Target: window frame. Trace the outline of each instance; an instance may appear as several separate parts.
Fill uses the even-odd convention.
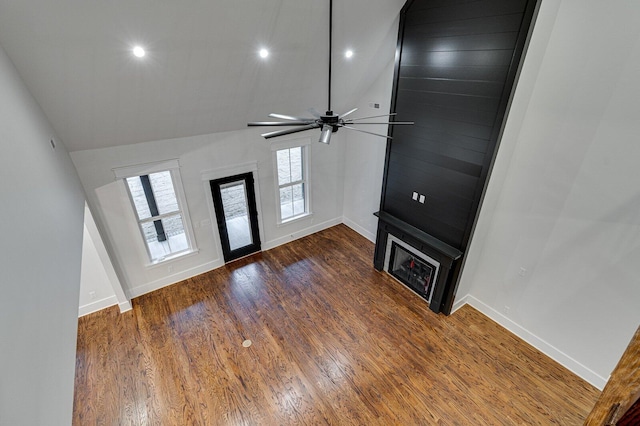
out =
[[[179,168],[179,161],[177,159],[160,162],[136,165],[113,169],[116,179],[120,180],[129,199],[129,205],[139,232],[140,241],[146,254],[147,262],[145,266],[150,267],[166,263],[198,252],[199,251],[196,245],[194,235]],[[138,215],[136,206],[126,179],[133,177],[138,177],[160,172],[169,172],[175,195],[178,206],[178,210],[170,213],[161,214],[144,219],[140,219]],[[175,215],[181,215],[188,248],[153,261],[153,259],[142,228],[142,224],[151,222]]]
[[[299,138],[272,144],[271,146],[274,176],[275,190],[276,210],[277,226],[285,225],[312,216],[312,209],[310,183],[311,138]],[[280,185],[278,171],[277,153],[282,150],[295,148],[301,147],[301,154],[302,162],[302,179],[298,181]],[[302,182],[304,188],[305,210],[303,213],[283,219],[280,198],[280,189],[286,187],[294,185]]]

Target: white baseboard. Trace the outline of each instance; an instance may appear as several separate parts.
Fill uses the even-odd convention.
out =
[[[524,328],[483,302],[471,295],[467,295],[454,304],[454,310],[458,309],[464,304],[468,304],[476,309],[497,323],[525,341],[600,390],[602,390],[607,383],[607,379],[601,376],[544,340]]]
[[[363,227],[357,224],[357,223],[346,217],[342,217],[342,223],[343,223],[347,226],[366,238],[370,241],[374,243],[376,239],[376,235],[370,232]]]
[[[221,258],[192,268],[169,275],[157,280],[138,286],[132,288],[129,292],[132,299],[162,288],[196,276],[220,267],[224,265],[224,262]]]
[[[132,305],[130,301],[126,301],[118,304],[121,314],[122,313],[127,312],[127,311],[132,310]]]
[[[78,316],[81,317],[98,311],[118,304],[117,299],[115,295],[99,300],[90,303],[79,307],[79,311]]]
[[[129,293],[132,299],[162,288],[179,282],[220,267],[224,265],[224,260],[219,258],[215,260],[162,278],[151,282],[134,287],[130,289]],[[309,227],[286,236],[262,243],[262,249],[265,251],[342,223],[349,227],[371,241],[375,241],[375,236],[362,227],[347,218],[342,217],[329,220]],[[114,296],[113,300],[110,304],[103,307],[97,307],[96,303],[90,305],[96,305],[95,309],[86,312],[82,308],[90,309],[87,307],[81,307],[81,316],[113,305],[118,304]],[[132,309],[131,303],[127,301],[119,304],[121,313]]]
[[[471,295],[467,294],[456,300],[452,308],[452,314],[467,303],[515,335],[519,337],[602,391],[608,379],[601,376],[544,340],[540,338],[483,302]],[[342,217],[323,222],[296,232],[290,235],[266,242],[261,246],[265,251],[342,223],[360,234],[369,240],[375,243],[375,236],[359,225],[346,217]],[[145,294],[223,266],[224,262],[221,258],[140,286],[134,287],[130,292],[132,298],[138,297]],[[119,304],[114,296],[79,307],[79,316],[83,316],[117,304],[122,313],[132,309],[131,303],[127,301]]]
[[[456,311],[466,304],[468,304],[468,295],[466,295],[460,298],[456,297],[454,301],[454,303],[452,307],[451,314],[455,313]],[[474,306],[470,304],[469,302],[470,306]]]
[[[139,297],[145,294],[179,282],[223,266],[225,261],[219,258],[215,260],[162,278],[145,284],[134,287],[130,291],[131,298]],[[342,223],[342,218],[336,218],[304,229],[296,232],[290,235],[262,243],[262,250],[268,250],[322,230],[336,225]]]
[[[266,251],[279,246],[323,230],[342,223],[342,218],[335,218],[309,227],[293,233],[289,235],[265,242],[262,246],[262,250]]]

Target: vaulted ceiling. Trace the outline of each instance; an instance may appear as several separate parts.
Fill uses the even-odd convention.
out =
[[[320,111],[326,110],[329,0],[94,0],[32,0],[26,1],[0,0],[0,43],[68,149],[72,151],[243,129],[248,121],[265,120],[270,111],[299,116],[312,106]],[[335,111],[344,111],[363,95],[393,57],[393,52],[381,48],[384,37],[395,31],[394,23],[405,0],[334,0],[333,80],[332,106]],[[134,44],[146,46],[147,54],[141,61],[130,54]],[[264,46],[272,52],[266,60],[260,59],[257,53]],[[348,61],[342,54],[348,46],[356,52]]]

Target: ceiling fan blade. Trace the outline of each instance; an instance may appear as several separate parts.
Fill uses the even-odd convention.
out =
[[[250,122],[246,125],[251,126],[303,126],[313,124],[315,124],[315,121],[311,120],[306,120],[308,121],[300,121],[278,122]]]
[[[363,122],[357,122],[349,121],[348,124],[355,125],[361,125],[365,124],[368,125],[372,124],[389,125],[412,125],[415,123],[413,122]]]
[[[386,138],[389,139],[394,139],[390,136],[389,136],[377,133],[366,131],[352,127],[344,125],[340,127],[342,127],[347,129],[356,131],[373,135]]]
[[[321,116],[321,114],[314,108],[310,108],[307,110],[313,117],[318,118],[322,117]]]
[[[318,124],[314,123],[303,127],[298,127],[296,128],[277,131],[261,134],[261,136],[267,139],[271,138],[285,135],[304,131],[320,127]]]
[[[268,115],[269,117],[276,118],[293,121],[313,121],[312,119],[303,117],[296,117],[287,115],[272,113]]]
[[[389,114],[378,115],[372,116],[362,117],[347,119],[349,120],[345,120],[345,122],[352,122],[358,120],[371,119],[373,118],[388,117],[397,115],[397,113],[391,113]]]
[[[339,115],[340,120],[341,119],[349,115],[358,110],[358,108],[355,108],[343,114]]]
[[[322,127],[322,131],[319,140],[319,142],[326,144],[330,144],[330,142],[332,131],[332,127],[328,125]]]

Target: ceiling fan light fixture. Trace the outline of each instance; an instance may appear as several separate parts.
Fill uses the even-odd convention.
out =
[[[326,144],[330,144],[331,135],[332,131],[332,127],[329,125],[325,125],[322,127],[322,131],[319,140],[319,142]]]

